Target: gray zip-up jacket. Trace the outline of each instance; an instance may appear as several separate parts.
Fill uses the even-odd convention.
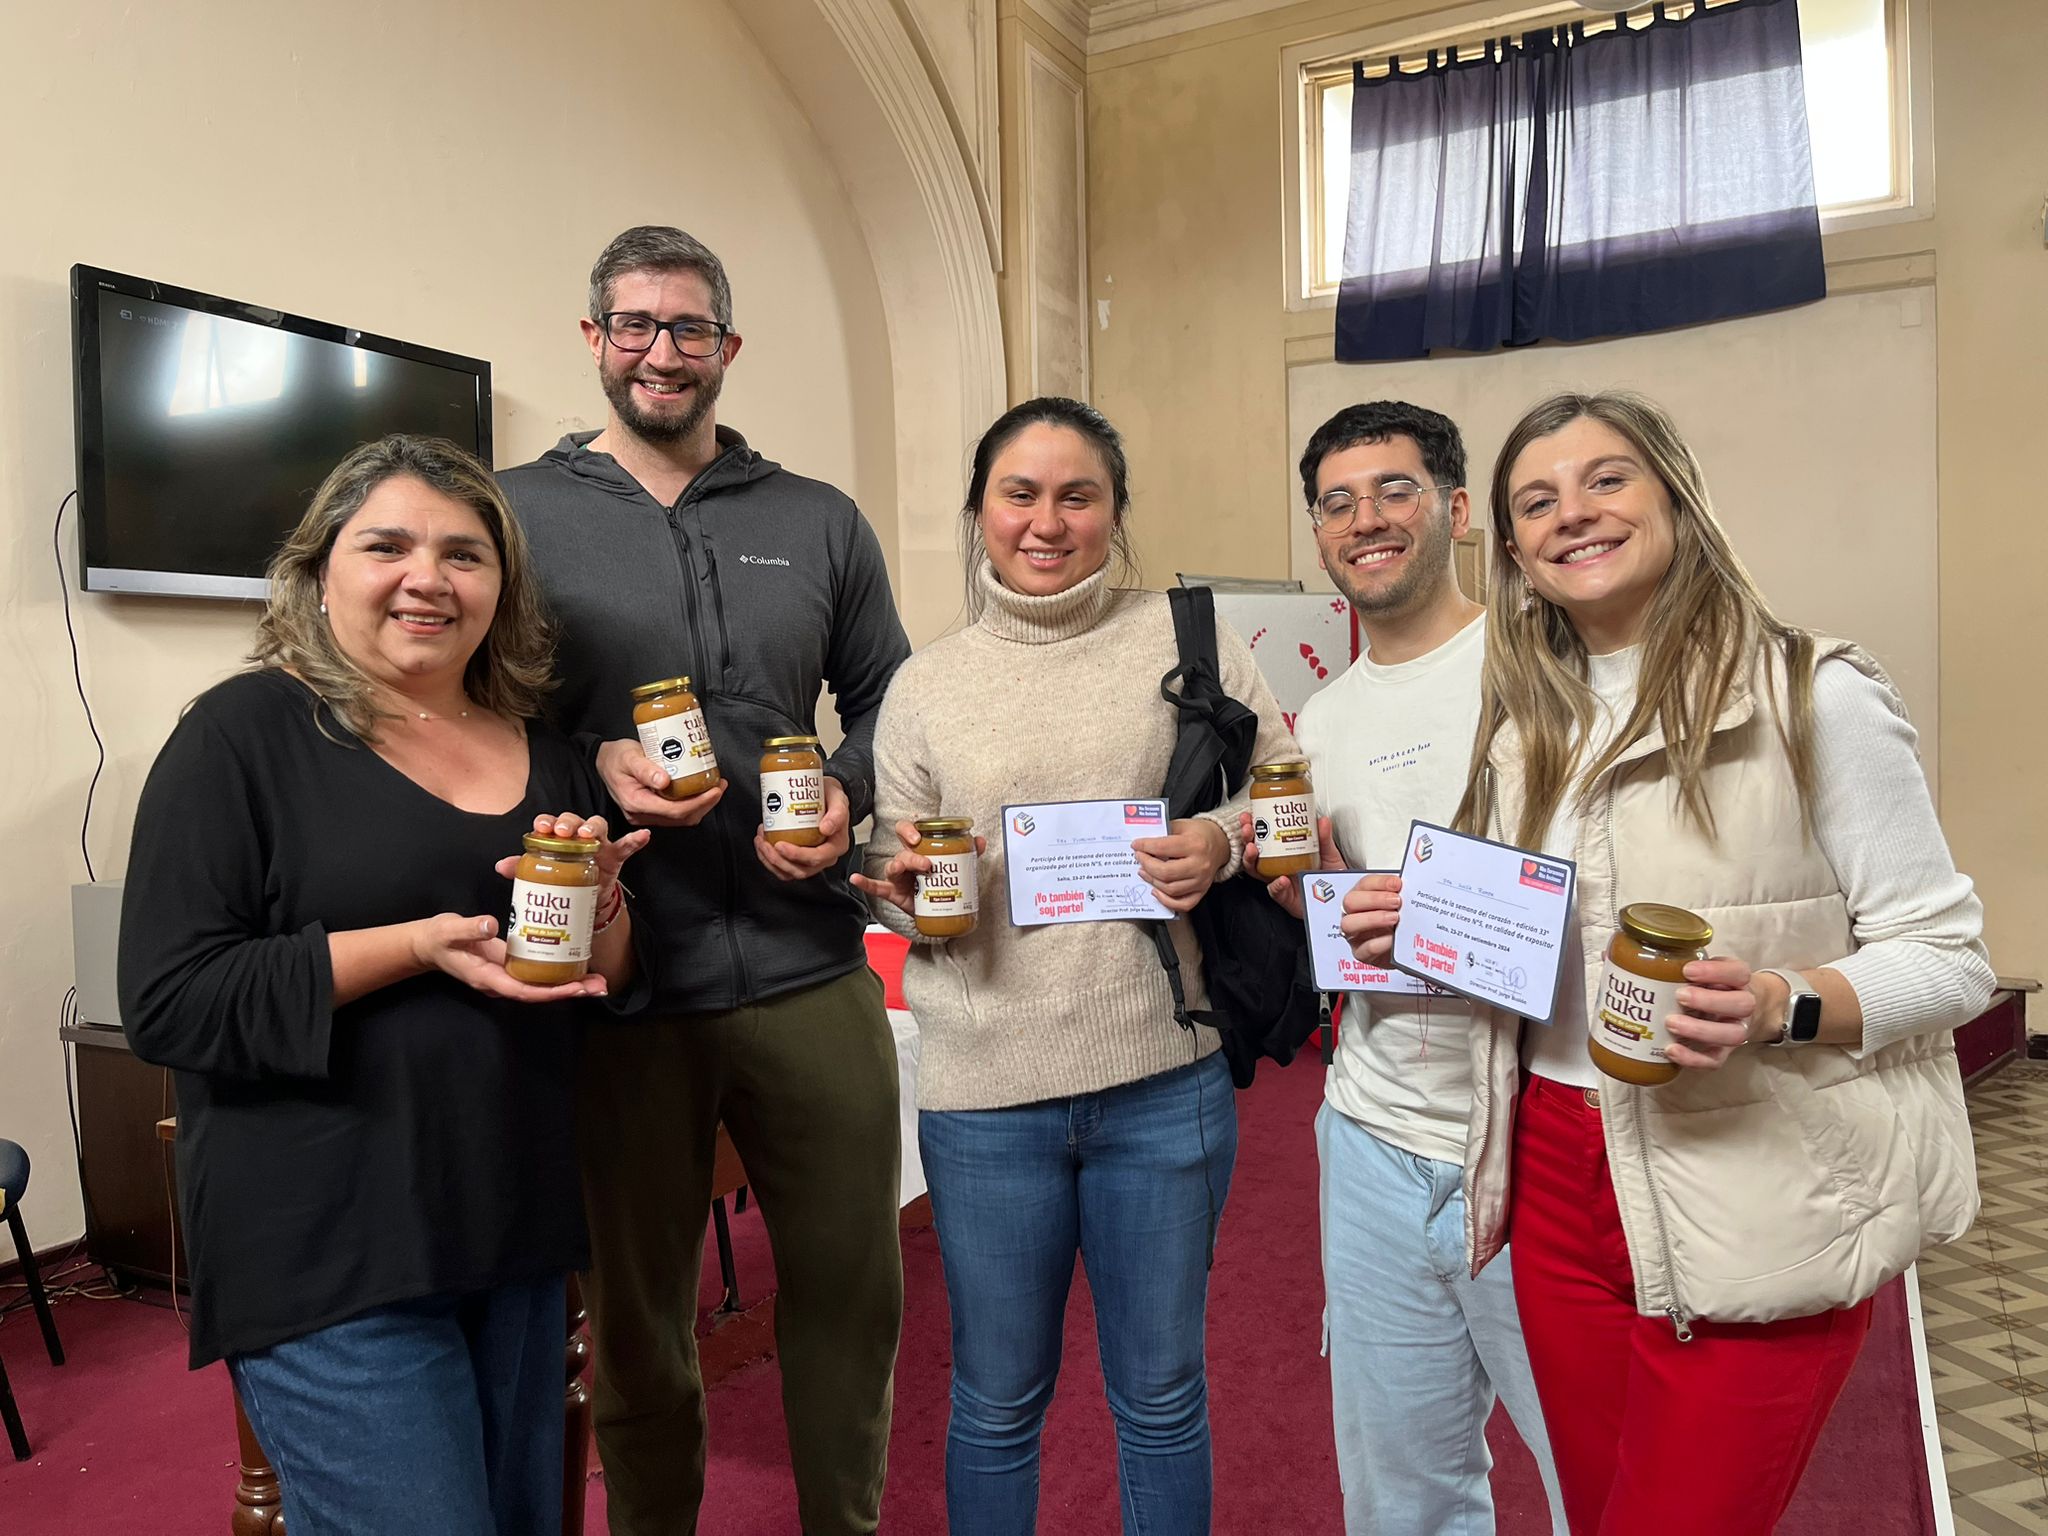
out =
[[[572,433],[537,461],[503,472],[501,483],[530,540],[541,584],[561,627],[552,713],[564,730],[612,739],[633,737],[631,688],[684,673],[692,677],[728,787],[712,814],[692,829],[658,829],[627,877],[654,949],[655,1009],[720,1011],[831,979],[864,965],[865,904],[850,888],[845,867],[798,883],[778,881],[761,866],[751,844],[760,820],[757,765],[765,737],[815,733],[815,703],[829,682],[845,735],[825,769],[845,786],[855,822],[869,814],[873,797],[872,738],[887,684],[910,649],[894,605],[879,541],[851,499],[828,485],[790,473],[752,451],[737,433],[720,426],[718,455],[666,509],[607,454],[584,448],[596,432]]]

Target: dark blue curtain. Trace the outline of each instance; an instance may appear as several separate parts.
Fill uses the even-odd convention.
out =
[[[1680,326],[1778,308],[1824,297],[1825,281],[1802,76],[1796,0],[1743,0],[1674,21],[1659,12],[1650,26],[1584,37],[1582,29],[1561,29],[1373,80],[1354,74],[1351,184],[1335,352],[1345,362],[1420,357],[1439,347],[1478,351],[1548,339],[1575,341]]]

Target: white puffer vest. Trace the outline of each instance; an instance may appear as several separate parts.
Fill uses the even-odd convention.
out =
[[[1962,1235],[1978,1208],[1973,1151],[1951,1033],[1944,1026],[1859,1057],[1837,1046],[1738,1050],[1719,1071],[1689,1071],[1659,1089],[1604,1083],[1600,1094],[1607,1152],[1643,1315],[1668,1315],[1684,1336],[1692,1319],[1762,1322],[1852,1305],[1907,1268],[1925,1248]],[[1682,811],[1658,732],[1634,744],[1595,786],[1575,830],[1587,997],[1596,997],[1606,944],[1621,906],[1642,900],[1696,910],[1715,927],[1713,950],[1763,968],[1818,969],[1856,950],[1850,911],[1833,869],[1804,829],[1795,785],[1771,701],[1741,691],[1720,717],[1704,778],[1719,835],[1710,841]],[[1475,1099],[1466,1163],[1468,1243],[1475,1273],[1506,1243],[1512,1115],[1519,1086],[1519,1018],[1481,1008],[1490,1026],[1472,1030]],[[1519,740],[1507,727],[1494,743],[1495,829],[1515,826],[1521,791]],[[1875,660],[1848,642],[1816,639],[1816,660],[1840,656],[1886,686],[1901,717],[1905,708]],[[1782,665],[1775,667],[1776,699],[1786,698]]]

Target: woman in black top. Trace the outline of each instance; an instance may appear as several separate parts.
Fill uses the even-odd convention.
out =
[[[279,1471],[292,1536],[421,1531],[512,1536],[560,1529],[564,1273],[585,1263],[586,1245],[573,1145],[572,1087],[581,1013],[598,997],[624,1004],[637,970],[617,873],[648,833],[607,840],[601,784],[581,751],[533,719],[549,677],[550,639],[517,527],[484,466],[440,440],[391,437],[357,450],[330,475],[275,561],[251,670],[195,700],[159,755],[139,804],[122,913],[121,1011],[136,1054],[177,1071],[179,1188],[193,1280],[191,1363],[226,1359],[256,1433]],[[597,837],[601,876],[591,974],[576,984],[528,987],[507,974],[497,920],[523,833]]]

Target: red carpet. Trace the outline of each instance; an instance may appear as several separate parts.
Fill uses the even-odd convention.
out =
[[[1241,1148],[1211,1286],[1209,1346],[1217,1476],[1216,1529],[1225,1536],[1306,1536],[1340,1529],[1326,1368],[1319,1356],[1320,1304],[1312,1116],[1320,1094],[1321,1068],[1310,1060],[1285,1070],[1262,1069],[1258,1086],[1240,1098]],[[71,1363],[52,1369],[27,1314],[0,1323],[0,1343],[37,1455],[19,1466],[0,1455],[0,1536],[225,1536],[235,1474],[229,1397],[223,1371],[185,1372],[183,1336],[170,1312],[138,1303],[67,1301],[57,1311]],[[1783,1530],[1801,1536],[1928,1533],[1917,1410],[1898,1287],[1881,1298],[1874,1332]],[[935,1238],[928,1229],[904,1234],[907,1303],[883,1531],[917,1536],[944,1531],[942,1478],[949,1352],[943,1284]],[[1046,1431],[1040,1528],[1051,1536],[1110,1536],[1118,1530],[1113,1434],[1101,1390],[1086,1286],[1077,1278],[1068,1324],[1065,1368]],[[771,1362],[740,1371],[711,1394],[713,1451],[702,1529],[709,1536],[787,1536],[796,1529],[776,1368]],[[1496,1414],[1494,1480],[1503,1536],[1537,1536],[1548,1529],[1532,1461]],[[757,1214],[733,1221],[743,1298],[751,1304],[772,1286]],[[591,1482],[589,1532],[604,1532],[602,1481]],[[705,1286],[707,1304],[717,1296],[715,1269]]]

